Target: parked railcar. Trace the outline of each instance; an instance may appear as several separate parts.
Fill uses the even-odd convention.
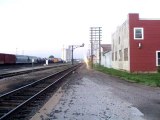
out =
[[[34,56],[19,55],[15,55],[11,54],[0,53],[0,65],[11,64],[31,64],[33,59],[34,61],[34,63],[39,64],[44,64],[45,63],[45,59],[43,58],[38,57]]]
[[[60,58],[49,58],[49,63],[63,63],[63,60]]]
[[[22,55],[16,55],[16,64],[28,64],[30,60],[28,56]]]
[[[58,63],[63,63],[63,60],[60,58],[56,58],[58,59]]]
[[[15,55],[11,54],[5,54],[5,64],[15,64],[16,60],[16,59]]]
[[[44,58],[40,58],[40,63],[45,64],[46,63],[46,59]]]
[[[0,53],[0,64],[15,64],[16,59],[15,55],[11,54],[8,54]]]
[[[39,57],[37,59],[37,63],[40,64],[44,64],[45,62],[45,60]]]
[[[48,61],[50,63],[54,63],[54,58],[49,58]]]
[[[2,53],[0,53],[0,64],[4,64],[5,55]]]
[[[33,59],[34,63],[38,63],[38,58],[34,56],[28,56],[29,58],[29,63],[33,63],[32,62]]]
[[[58,58],[53,58],[54,63],[58,63],[59,62]]]

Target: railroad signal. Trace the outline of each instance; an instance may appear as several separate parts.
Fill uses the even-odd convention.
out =
[[[72,61],[71,59],[72,62],[72,66],[73,64],[73,50],[79,47],[84,47],[85,44],[84,43],[81,45],[71,45],[72,51],[71,49],[72,53]]]

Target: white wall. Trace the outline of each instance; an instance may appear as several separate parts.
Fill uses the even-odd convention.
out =
[[[111,51],[104,54],[101,55],[101,65],[103,65],[105,67],[111,68],[112,66],[112,52]]]
[[[128,20],[124,22],[121,26],[117,28],[117,30],[112,36],[112,55],[114,52],[114,60],[112,60],[112,67],[116,69],[120,69],[130,71],[130,56],[129,58],[130,54],[129,39],[129,25]],[[127,48],[128,48],[128,61],[124,61],[124,49]],[[121,50],[122,52],[122,57],[121,57],[122,59],[120,60],[120,56],[119,51]],[[115,54],[117,51],[117,60],[115,60],[116,56]]]

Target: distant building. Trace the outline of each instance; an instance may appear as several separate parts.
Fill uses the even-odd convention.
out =
[[[64,61],[69,62],[71,62],[72,56],[72,52],[70,48],[70,47],[66,49],[64,47],[63,52],[63,57]]]
[[[101,50],[102,54],[103,52],[107,52],[111,51],[111,44],[101,44]]]
[[[157,67],[160,66],[160,19],[141,19],[139,18],[139,14],[129,14],[127,19],[121,26],[117,28],[117,30],[112,36],[112,67],[116,69],[127,70],[125,71],[134,72],[153,72],[157,71]]]
[[[101,44],[101,65],[103,65],[105,67],[111,68],[111,63],[112,63],[111,59],[112,57],[111,48],[111,44]]]

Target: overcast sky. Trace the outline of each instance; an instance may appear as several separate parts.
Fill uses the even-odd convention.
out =
[[[85,48],[77,48],[74,52],[76,57],[82,57],[85,53],[86,50],[89,45],[89,39],[90,41],[89,32],[90,27],[97,27],[101,26],[103,35],[102,39],[102,43],[111,43],[111,34],[116,30],[117,26],[121,25],[127,18],[128,13],[139,13],[141,18],[160,18],[160,6],[159,8],[160,2],[159,0],[0,0],[0,52],[11,53],[25,54],[46,57],[52,54],[56,57],[61,57],[63,45],[65,48],[69,45],[79,45],[85,43]]]

